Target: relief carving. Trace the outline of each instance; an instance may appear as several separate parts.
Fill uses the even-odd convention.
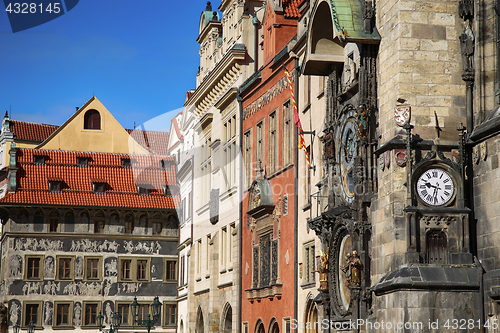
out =
[[[102,289],[102,283],[95,282],[91,283],[79,282],[73,282],[64,287],[63,293],[73,296],[100,296]]]
[[[142,285],[142,283],[119,283],[118,286],[118,290],[117,294],[123,293],[124,294],[136,293],[140,288]]]
[[[27,282],[27,283],[23,285],[22,291],[24,295],[57,295],[57,293],[60,289],[60,285],[58,282],[50,281],[47,281],[43,282]]]
[[[142,251],[146,253],[152,254],[156,252],[158,255],[162,247],[158,241],[154,242],[153,241],[149,242],[138,242],[134,245],[133,241],[128,241],[124,240],[124,246],[125,250],[129,253],[131,253],[135,251]]]
[[[13,249],[16,251],[63,251],[63,242],[59,240],[38,239],[32,238],[18,238],[14,240]]]
[[[115,241],[111,242],[107,240],[102,241],[93,241],[86,239],[81,240],[72,240],[70,252],[111,252],[116,253],[120,245]]]

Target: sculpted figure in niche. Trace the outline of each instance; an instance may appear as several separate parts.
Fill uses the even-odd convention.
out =
[[[52,256],[48,256],[45,258],[44,265],[44,277],[49,278],[54,278],[55,274],[55,264],[54,259]]]
[[[320,263],[318,268],[319,269],[313,272],[319,272],[320,274],[319,278],[320,282],[320,289],[327,289],[328,287],[328,253],[329,251],[328,248],[326,252],[320,251]]]
[[[20,277],[21,273],[22,260],[21,256],[17,255],[12,255],[10,261],[10,277]]]
[[[460,35],[461,48],[462,60],[463,71],[467,72],[473,70],[474,48],[474,39],[475,41],[474,35],[471,29],[469,20],[467,20],[463,23],[464,27],[464,33]]]
[[[346,284],[349,286],[359,286],[361,282],[361,271],[363,266],[359,257],[357,251],[353,251],[352,256],[349,252],[346,257],[346,262],[342,268],[341,268],[345,275],[346,279]]]

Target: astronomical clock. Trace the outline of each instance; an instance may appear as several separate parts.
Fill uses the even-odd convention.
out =
[[[350,43],[344,46],[344,62],[341,66],[333,67],[328,76],[326,114],[324,129],[321,139],[323,144],[324,174],[328,175],[321,184],[322,196],[328,197],[328,209],[319,216],[310,220],[308,224],[321,239],[324,250],[328,257],[328,273],[321,286],[322,303],[330,320],[334,322],[341,322],[367,318],[371,310],[370,273],[370,258],[371,226],[368,213],[372,198],[377,190],[375,159],[373,152],[377,145],[375,119],[377,119],[376,99],[375,64],[376,54],[372,46]]]

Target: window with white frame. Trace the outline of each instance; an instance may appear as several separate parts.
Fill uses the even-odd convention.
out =
[[[200,238],[197,242],[196,247],[196,262],[197,268],[196,266],[197,277],[201,277],[201,265],[202,255],[201,257],[202,249],[202,241]]]
[[[252,132],[250,128],[249,130],[244,133],[243,143],[244,147],[244,162],[246,181],[246,188],[250,187],[252,180],[252,174],[253,170],[252,163],[252,154],[253,150],[252,137]]]
[[[228,238],[227,231],[227,227],[223,227],[221,228],[220,247],[220,259],[221,267],[224,271],[225,270],[227,263],[227,236]]]
[[[210,198],[209,194],[211,190],[211,150],[210,146],[211,142],[211,138],[207,138],[202,146],[201,161],[200,169],[201,173],[201,177],[200,178],[201,182],[200,195],[200,206],[207,204]]]
[[[265,143],[264,132],[264,122],[262,119],[256,126],[256,163],[257,167],[264,167],[265,163],[264,156]]]
[[[209,277],[210,275],[210,249],[211,235],[207,235],[206,238],[206,277]]]
[[[273,111],[269,116],[269,163],[268,161],[270,175],[278,170],[279,158],[279,148],[278,127],[278,110]]]
[[[303,245],[303,265],[304,269],[303,280],[303,284],[313,283],[315,281],[314,277],[315,263],[315,245],[314,241],[311,241]]]
[[[224,142],[223,147],[224,162],[223,169],[223,175],[225,179],[226,190],[228,190],[236,185],[236,120],[236,115],[231,116],[224,122],[223,129],[223,138]]]

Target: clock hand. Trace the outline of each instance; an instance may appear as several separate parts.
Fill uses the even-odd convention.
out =
[[[428,182],[424,184],[426,185],[424,186],[427,186],[427,188],[431,188],[431,187],[435,188],[439,188],[437,186],[433,185]]]

